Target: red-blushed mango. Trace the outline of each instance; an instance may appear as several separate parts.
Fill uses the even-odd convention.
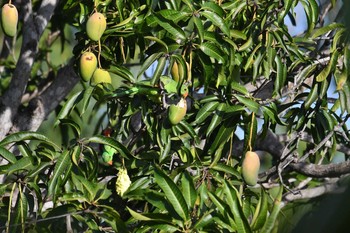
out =
[[[92,78],[91,79],[91,85],[96,85],[100,83],[107,83],[111,84],[111,77],[108,71],[100,68],[97,68],[93,74]]]
[[[93,14],[92,14],[87,21],[86,26],[86,31],[88,36],[91,40],[96,41],[100,40],[100,39],[104,32],[106,28],[106,20],[103,14],[97,12]]]
[[[18,12],[16,7],[12,4],[6,4],[2,7],[1,18],[1,22],[3,30],[6,35],[11,37],[15,36],[17,31],[18,17]]]
[[[168,117],[169,121],[172,125],[176,125],[177,124],[185,117],[187,109],[187,104],[185,98],[181,98],[179,102],[175,105],[175,104],[170,105],[169,109],[168,110]]]
[[[252,186],[256,185],[258,178],[258,174],[260,166],[260,160],[258,155],[256,152],[248,151],[245,155],[242,165],[242,175],[244,180],[247,184]]]
[[[93,76],[94,72],[97,68],[97,59],[93,52],[86,52],[82,54],[80,60],[80,66],[79,66],[81,78],[86,82],[90,81],[91,77]]]

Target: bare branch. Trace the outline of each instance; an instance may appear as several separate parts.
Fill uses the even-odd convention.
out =
[[[283,201],[285,202],[289,202],[302,199],[306,199],[318,197],[322,195],[327,193],[342,192],[346,189],[337,182],[338,180],[339,179],[334,179],[329,182],[314,188],[304,189],[294,193],[290,192],[286,193],[283,197]]]
[[[311,164],[303,162],[297,163],[292,163],[288,166],[293,170],[297,172],[310,177],[320,178],[325,177],[338,177],[341,175],[345,174],[350,173],[350,160],[345,161],[340,163],[337,163],[322,165]]]

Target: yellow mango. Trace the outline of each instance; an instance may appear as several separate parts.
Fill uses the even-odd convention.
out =
[[[103,14],[97,12],[93,14],[92,14],[87,21],[86,26],[86,31],[88,36],[91,40],[96,41],[100,40],[100,39],[104,32],[106,28],[106,20]]]
[[[97,59],[93,52],[86,52],[84,53],[83,53],[80,59],[80,67],[79,65],[80,70],[80,74],[82,79],[86,82],[90,80],[93,75],[93,74],[97,67]]]
[[[176,125],[177,124],[185,117],[187,109],[187,104],[185,99],[183,98],[181,98],[179,102],[175,105],[175,104],[170,105],[169,109],[168,110],[168,117],[169,121],[172,125]]]
[[[107,83],[111,84],[111,77],[108,71],[105,70],[100,68],[97,68],[93,74],[92,78],[91,79],[91,85],[96,85],[100,83]]]
[[[1,22],[4,33],[8,36],[12,37],[16,35],[18,20],[18,12],[16,7],[12,4],[6,4],[2,7],[1,18]]]
[[[242,175],[244,180],[248,185],[252,186],[256,185],[258,178],[258,174],[260,167],[260,161],[259,157],[257,153],[252,151],[248,151],[245,155],[242,165]]]

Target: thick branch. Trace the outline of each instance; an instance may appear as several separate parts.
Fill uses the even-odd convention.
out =
[[[293,192],[286,193],[283,198],[284,203],[285,202],[289,202],[302,199],[308,199],[318,197],[324,194],[329,193],[344,191],[344,187],[342,186],[337,182],[333,181],[319,186],[318,187],[300,190],[296,192],[292,193]]]
[[[35,18],[33,16],[31,0],[24,1],[20,12],[23,12],[23,40],[19,59],[16,65],[16,68],[13,74],[9,87],[2,97],[0,105],[0,120],[1,118],[0,136],[1,140],[9,131],[13,124],[12,120],[14,119],[21,101],[22,95],[24,94],[30,74],[38,49],[38,44],[41,36],[51,17],[58,2],[58,0],[44,0],[41,5]]]
[[[27,130],[30,131],[36,131],[42,123],[47,117],[59,104],[69,93],[72,90],[79,80],[79,78],[75,72],[72,65],[66,65],[59,70],[57,76],[49,87],[39,96],[35,98],[29,102],[29,106],[26,108],[16,116],[13,127],[11,128],[11,132],[15,132]]]
[[[350,173],[350,160],[348,160],[340,163],[321,165],[311,164],[303,162],[297,163],[293,163],[289,164],[289,166],[292,170],[297,171],[297,172],[310,177],[320,178],[325,177],[338,177],[341,175],[345,174]]]

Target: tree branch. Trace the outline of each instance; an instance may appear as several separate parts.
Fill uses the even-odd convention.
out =
[[[283,201],[285,202],[289,202],[302,199],[306,199],[318,197],[324,194],[329,193],[337,192],[341,192],[345,190],[345,187],[340,185],[338,182],[338,179],[334,179],[336,180],[332,180],[329,182],[314,188],[304,189],[293,193],[291,192],[286,193],[283,197]]]
[[[51,84],[42,94],[35,98],[30,101],[28,107],[19,112],[15,118],[13,127],[11,129],[11,133],[26,130],[31,131],[35,131],[39,128],[41,124],[47,117],[59,104],[69,93],[80,80],[78,76],[74,70],[72,63],[61,68],[58,72],[57,76]]]
[[[310,164],[305,162],[293,163],[289,164],[289,166],[292,170],[307,176],[312,177],[318,178],[327,177],[338,177],[344,174],[350,173],[350,160],[348,160],[343,162],[323,165]]]
[[[13,124],[13,120],[21,103],[21,98],[25,91],[30,75],[33,63],[34,63],[35,57],[38,51],[38,45],[40,38],[50,19],[59,0],[45,0],[42,2],[37,15],[33,17],[32,4],[30,0],[24,0],[20,13],[23,12],[23,40],[21,48],[20,56],[18,61],[9,86],[7,90],[1,98],[0,107],[0,117],[1,121],[0,134],[0,140],[6,136]]]

